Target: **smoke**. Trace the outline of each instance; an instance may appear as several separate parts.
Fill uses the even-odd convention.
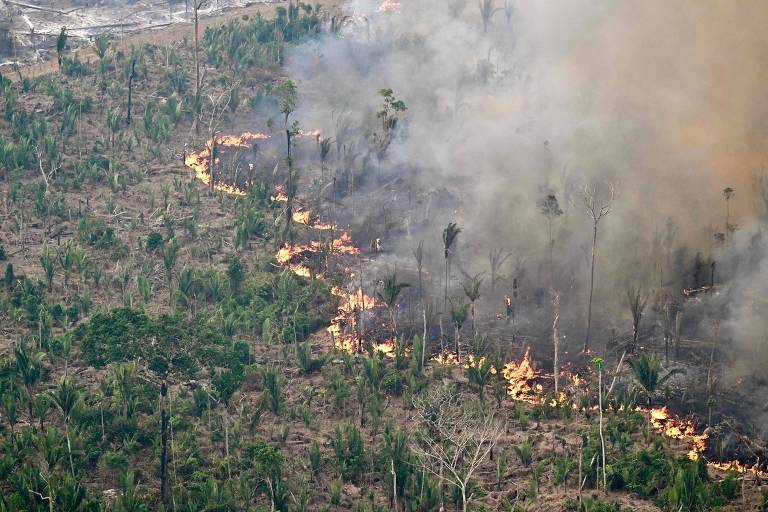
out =
[[[762,25],[768,17],[768,4],[759,0],[742,2],[682,0],[675,2],[513,1],[509,22],[501,0],[485,33],[479,7],[474,1],[403,0],[399,11],[377,12],[378,2],[356,0],[348,4],[343,30],[294,49],[288,57],[288,74],[297,81],[302,98],[296,116],[303,127],[318,128],[337,141],[332,167],[355,174],[356,199],[345,199],[351,223],[390,216],[397,237],[385,225],[369,227],[371,237],[383,237],[389,254],[380,259],[391,267],[414,268],[411,250],[423,238],[433,291],[439,291],[442,260],[441,230],[451,221],[462,227],[457,249],[454,295],[461,293],[462,276],[488,271],[488,253],[494,246],[510,252],[497,295],[508,294],[512,277],[520,278],[522,294],[531,299],[551,284],[562,291],[574,338],[583,327],[593,226],[585,211],[582,194],[584,184],[595,184],[605,202],[613,189],[611,211],[599,224],[596,301],[597,325],[629,327],[629,311],[623,303],[626,286],[641,285],[647,289],[688,285],[679,274],[696,252],[720,258],[712,233],[725,231],[726,204],[721,191],[733,186],[737,197],[730,202],[730,223],[740,225],[738,237],[748,238],[757,217],[750,191],[754,174],[764,162],[768,130],[768,34]],[[381,161],[371,140],[383,130],[375,114],[382,106],[382,88],[388,88],[408,106]],[[766,332],[762,323],[741,320],[754,306],[738,286],[728,296],[739,296],[729,310],[728,325],[748,325],[750,341]],[[746,267],[725,262],[723,268],[736,282],[768,284],[768,263]],[[549,193],[555,194],[564,213],[553,221],[553,269],[549,268],[547,222],[538,204]],[[667,229],[669,218],[677,229]]]

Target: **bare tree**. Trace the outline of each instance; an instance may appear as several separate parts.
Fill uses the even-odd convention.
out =
[[[499,248],[492,248],[489,254],[489,262],[491,273],[491,295],[495,295],[495,288],[501,266],[511,257],[511,253],[503,254],[503,249]]]
[[[583,193],[583,198],[586,210],[593,222],[593,237],[591,257],[590,289],[589,293],[586,334],[583,349],[584,353],[588,351],[591,331],[592,310],[596,256],[598,231],[598,227],[601,220],[610,213],[610,206],[614,196],[614,192],[612,187],[609,188],[610,193],[609,198],[602,199],[598,193],[597,186],[585,186]]]
[[[458,394],[452,386],[442,385],[424,393],[413,399],[419,428],[413,437],[412,446],[418,466],[425,472],[431,473],[438,478],[441,484],[446,483],[453,485],[461,492],[462,502],[462,510],[466,512],[468,503],[472,498],[472,494],[467,495],[470,480],[487,459],[504,430],[504,424],[496,418],[496,409],[484,407],[472,402],[465,396]]]
[[[552,290],[553,300],[553,324],[552,328],[553,344],[554,355],[553,358],[553,365],[554,387],[555,396],[557,397],[559,393],[559,364],[558,335],[557,328],[559,317],[559,312],[560,296],[559,292]]]
[[[193,4],[194,12],[194,33],[195,41],[194,60],[196,72],[196,78],[195,97],[196,101],[195,110],[195,120],[196,132],[199,136],[200,131],[199,127],[201,104],[200,88],[201,86],[200,70],[199,51],[199,36],[198,13],[199,9],[209,0],[194,0]]]
[[[630,287],[627,291],[628,304],[632,315],[632,342],[629,349],[629,353],[634,353],[638,342],[639,334],[639,325],[648,300],[647,295],[643,295],[642,288]]]
[[[231,91],[239,85],[235,83],[217,96],[212,95],[208,95],[208,99],[211,107],[207,130],[209,139],[209,148],[210,152],[209,159],[209,168],[210,178],[209,187],[212,192],[215,186],[215,162],[218,156],[218,152],[217,135],[223,119],[223,115],[229,106],[230,100],[232,96]]]
[[[553,220],[563,214],[563,211],[560,207],[555,194],[547,194],[547,196],[540,201],[540,210],[547,220],[548,234],[548,247],[549,267],[550,279],[551,281],[554,268],[553,261],[553,257],[554,241],[552,229]]]
[[[424,243],[422,239],[413,251],[413,254],[416,261],[418,273],[418,288],[419,298],[420,302],[423,299],[422,288],[423,257],[423,247]]]
[[[735,195],[735,190],[731,187],[726,187],[723,191],[723,197],[725,198],[726,206],[725,229],[726,243],[730,237],[735,229],[736,229],[735,225],[731,225],[730,220],[730,201]]]

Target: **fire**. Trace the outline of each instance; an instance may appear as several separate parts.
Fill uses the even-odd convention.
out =
[[[379,6],[377,10],[380,13],[391,11],[396,11],[400,9],[401,5],[399,1],[393,0],[384,0]]]
[[[367,310],[370,310],[379,305],[374,298],[363,293],[360,289],[350,292],[337,287],[332,287],[331,293],[342,299],[338,308],[337,313],[327,330],[334,338],[336,347],[343,351],[354,352],[357,346],[357,341],[354,334],[344,333],[345,326],[349,326],[354,330],[357,325],[358,319],[358,315]],[[390,341],[381,343],[379,348],[386,354],[391,351],[394,358],[394,348],[385,350],[384,345],[388,343],[395,344]],[[374,349],[378,349],[375,344]]]
[[[201,151],[189,153],[184,160],[185,165],[194,171],[197,179],[206,185],[210,185],[211,178],[210,167],[210,162],[212,141],[210,139]],[[240,135],[221,135],[215,137],[215,141],[218,146],[229,147],[247,148],[251,146],[251,141],[260,140],[271,138],[267,134],[246,132]],[[214,184],[214,189],[228,194],[242,196],[246,195],[245,191],[232,184],[228,184],[220,181]],[[220,162],[217,158],[215,163]]]
[[[651,425],[658,431],[662,433],[667,437],[686,441],[691,443],[692,448],[688,455],[691,460],[697,460],[706,449],[707,434],[698,434],[693,423],[689,420],[683,420],[675,418],[671,416],[667,407],[655,408],[649,411]]]
[[[516,400],[530,400],[533,394],[542,391],[541,385],[537,385],[534,389],[531,382],[538,377],[539,373],[533,369],[530,359],[530,347],[528,347],[522,360],[519,362],[513,360],[505,364],[501,371],[508,384],[507,389],[507,394]]]
[[[374,351],[383,353],[386,357],[391,358],[395,358],[398,347],[397,343],[392,340],[386,340],[379,343],[372,344]]]

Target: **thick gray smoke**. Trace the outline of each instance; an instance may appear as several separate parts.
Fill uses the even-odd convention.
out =
[[[477,2],[456,0],[403,0],[400,9],[377,13],[378,2],[355,0],[347,8],[349,17],[340,33],[300,47],[289,56],[289,75],[297,81],[302,98],[297,117],[302,126],[337,139],[339,152],[332,165],[352,168],[366,199],[346,203],[358,218],[391,217],[398,235],[386,238],[386,225],[371,235],[384,237],[388,265],[413,268],[412,248],[424,238],[435,294],[441,289],[442,230],[449,221],[461,225],[454,290],[460,294],[463,276],[488,270],[488,251],[496,246],[512,253],[502,273],[520,279],[521,292],[529,298],[552,284],[563,293],[574,339],[582,328],[593,227],[583,205],[583,185],[598,184],[603,197],[615,190],[610,214],[601,221],[595,311],[598,326],[629,328],[629,312],[622,302],[628,285],[642,285],[646,290],[691,285],[676,274],[698,252],[721,259],[712,234],[725,231],[726,204],[721,191],[732,186],[737,195],[730,203],[730,223],[741,225],[735,237],[748,239],[756,218],[751,188],[753,174],[764,164],[768,129],[768,34],[763,25],[768,16],[768,3],[759,0],[738,2],[697,0],[626,2],[575,0],[549,1],[511,0],[509,14],[500,0],[485,32]],[[753,315],[754,302],[744,293],[736,292],[725,329],[747,347],[763,341],[768,315]],[[372,149],[373,133],[382,130],[375,114],[383,102],[377,91],[389,87],[408,107],[381,162]],[[549,193],[555,194],[565,214],[553,221],[555,276],[549,277],[547,223],[538,202]],[[748,286],[768,282],[768,264],[747,265],[723,263],[723,273]],[[671,217],[676,229],[666,229]]]

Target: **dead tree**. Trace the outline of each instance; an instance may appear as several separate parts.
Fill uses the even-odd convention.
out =
[[[491,295],[495,296],[495,289],[501,267],[511,256],[511,253],[503,254],[503,249],[499,248],[492,248],[489,254],[489,263],[491,274]]]
[[[586,210],[593,222],[593,236],[591,256],[591,265],[586,332],[583,348],[583,352],[588,352],[591,331],[592,311],[595,269],[597,245],[598,233],[598,227],[601,220],[610,213],[610,206],[614,196],[613,187],[610,188],[610,196],[606,199],[600,199],[596,186],[585,186],[583,193],[583,199]]]
[[[411,446],[420,469],[437,477],[441,486],[445,483],[455,486],[461,492],[462,510],[466,512],[468,503],[472,498],[472,494],[467,495],[469,483],[489,456],[504,430],[504,424],[496,418],[496,410],[492,408],[481,408],[479,404],[467,403],[467,397],[458,394],[452,386],[442,385],[424,393],[414,399],[416,418],[419,426]]]
[[[199,53],[199,20],[198,11],[208,0],[194,0],[193,4],[194,12],[194,34],[195,40],[194,59],[196,76],[195,97],[195,121],[196,133],[200,135],[199,124],[200,120],[201,102],[200,89],[201,85]]]

